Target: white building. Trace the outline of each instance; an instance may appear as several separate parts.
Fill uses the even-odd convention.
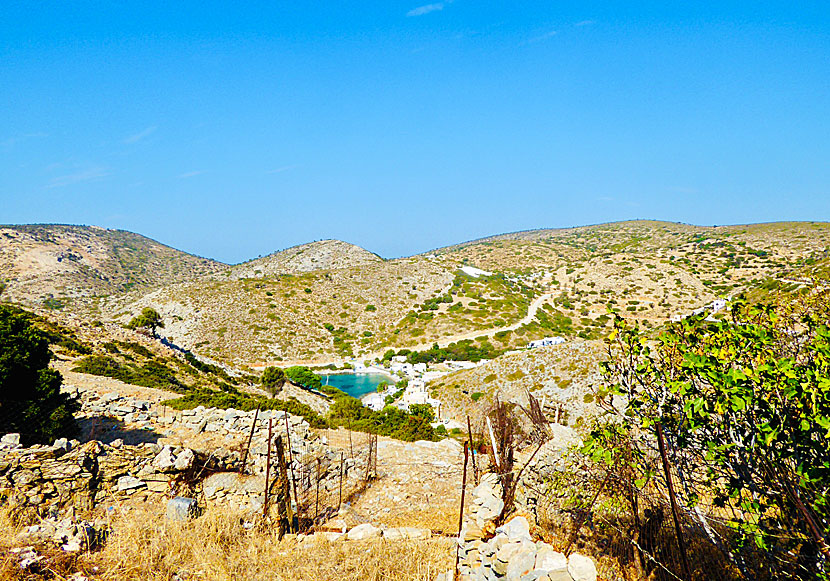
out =
[[[526,346],[530,349],[546,346],[562,344],[567,341],[562,337],[556,336],[558,337],[548,337],[540,340],[532,341]]]

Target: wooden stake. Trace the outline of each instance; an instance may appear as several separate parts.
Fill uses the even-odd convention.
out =
[[[500,463],[498,447],[496,441],[493,430],[489,415],[486,419],[486,421],[493,450],[493,456],[496,462],[497,468],[501,468]]]
[[[678,545],[680,552],[685,575],[687,580],[691,581],[692,577],[689,564],[681,525],[676,502],[674,488],[670,471],[670,467],[666,451],[662,424],[658,422],[656,425],[659,449],[666,478],[672,512]]]
[[[315,526],[318,522],[319,518],[319,499],[320,477],[320,460],[321,459],[317,458],[316,465],[316,487],[315,510]]]

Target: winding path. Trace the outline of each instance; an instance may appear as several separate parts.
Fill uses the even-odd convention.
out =
[[[437,343],[441,347],[445,347],[452,343],[465,340],[469,340],[484,336],[491,337],[500,332],[512,331],[532,322],[541,306],[561,291],[544,293],[532,301],[525,316],[516,322],[506,326],[480,330],[469,331],[414,345],[396,347],[397,350],[406,349],[417,351],[427,350]],[[278,365],[282,367],[297,365],[306,365],[323,366],[340,362],[342,358],[323,360],[301,360],[281,361],[277,363],[264,363],[251,366],[255,369],[261,369],[269,365]],[[385,350],[356,355],[356,358],[370,359],[381,358]]]

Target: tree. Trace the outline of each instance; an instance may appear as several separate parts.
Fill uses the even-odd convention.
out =
[[[145,328],[150,329],[154,337],[156,336],[156,329],[165,327],[164,323],[159,313],[151,307],[147,307],[142,310],[140,315],[133,318],[126,326],[131,329]]]
[[[57,371],[47,368],[52,354],[49,349],[48,340],[42,332],[33,326],[25,314],[5,306],[0,306],[0,433],[20,432],[23,445],[35,443],[50,443],[59,437],[70,437],[76,433],[77,428],[73,414],[80,409],[79,402],[60,392],[62,377]]]
[[[409,407],[409,411],[413,416],[417,416],[424,419],[428,422],[434,421],[435,415],[433,407],[429,404],[411,404]]]
[[[711,499],[716,506],[729,507],[734,515],[729,524],[737,533],[733,548],[750,539],[764,553],[787,559],[794,554],[795,564],[828,578],[822,562],[830,557],[830,445],[830,290],[822,289],[775,304],[750,304],[743,300],[733,302],[731,317],[714,323],[699,316],[680,321],[652,341],[618,318],[609,343],[609,360],[605,365],[606,386],[598,392],[599,400],[615,417],[611,425],[594,432],[585,449],[595,457],[613,458],[620,449],[603,444],[610,430],[628,433],[637,458],[649,458],[648,450],[664,433],[673,466],[683,477],[679,484],[690,508],[700,498]],[[644,480],[652,476],[655,469],[637,461]]]
[[[319,376],[306,366],[290,366],[285,371],[285,376],[294,383],[310,389],[321,389],[321,381]]]
[[[280,392],[286,380],[285,372],[281,369],[276,367],[270,366],[263,371],[261,378],[261,383],[273,398]]]

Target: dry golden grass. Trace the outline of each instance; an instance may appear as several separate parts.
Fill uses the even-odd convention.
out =
[[[242,515],[210,509],[201,518],[185,523],[166,523],[157,510],[138,508],[112,518],[112,534],[101,551],[80,555],[77,560],[54,562],[51,575],[48,570],[39,575],[23,575],[7,548],[14,546],[15,529],[7,512],[3,511],[0,520],[3,532],[0,538],[0,579],[61,579],[79,570],[94,581],[170,581],[176,575],[181,579],[206,581],[235,580],[257,581],[288,580],[371,580],[432,581],[438,573],[452,568],[452,539],[438,538],[426,541],[385,541],[381,539],[360,542],[348,541],[329,542],[322,538],[308,537],[301,542],[290,536],[279,542],[275,530],[255,528],[247,531],[242,525]]]

